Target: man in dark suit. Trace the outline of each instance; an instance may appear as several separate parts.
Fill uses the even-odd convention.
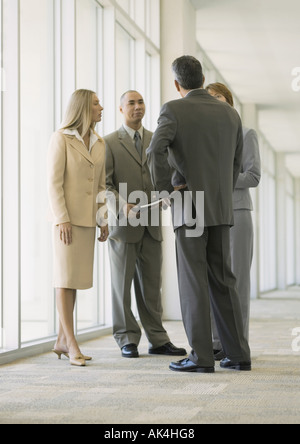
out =
[[[132,193],[145,198],[143,203],[151,202],[153,187],[147,163],[146,151],[152,138],[152,133],[144,128],[142,123],[145,113],[145,104],[142,96],[137,91],[128,91],[121,98],[120,110],[124,118],[124,124],[119,130],[105,137],[106,147],[106,180],[107,190],[113,198],[108,200],[110,234],[109,239],[109,249],[111,268],[114,337],[122,351],[122,356],[128,358],[135,358],[139,356],[138,347],[141,337],[141,329],[131,310],[131,288],[133,280],[139,316],[150,344],[149,354],[163,354],[173,356],[186,356],[186,350],[177,348],[171,343],[168,335],[162,324],[161,281],[162,257],[162,240],[161,225],[151,226],[147,212],[136,218],[130,221],[132,210],[138,202],[129,201]]]
[[[148,160],[155,188],[159,192],[165,190],[171,193],[175,188],[180,189],[183,195],[191,191],[196,209],[195,194],[200,191],[204,191],[204,234],[192,238],[186,225],[176,226],[176,238],[178,277],[183,320],[192,351],[188,359],[171,364],[170,370],[185,372],[214,373],[214,359],[211,328],[209,286],[212,294],[211,301],[224,351],[227,357],[221,363],[221,367],[239,370],[251,370],[251,362],[249,344],[244,336],[240,304],[236,290],[236,280],[231,270],[230,243],[230,227],[234,224],[232,195],[241,167],[243,147],[243,135],[241,121],[237,112],[227,104],[220,102],[208,94],[203,88],[204,78],[200,62],[193,57],[185,56],[176,60],[173,64],[176,87],[183,99],[170,102],[163,106],[156,131],[148,150]]]

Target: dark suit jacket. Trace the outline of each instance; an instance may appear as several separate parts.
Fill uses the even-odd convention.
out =
[[[129,195],[137,191],[143,191],[147,196],[147,201],[142,203],[146,204],[151,202],[151,194],[154,190],[147,162],[146,151],[151,141],[152,133],[144,128],[143,147],[143,156],[141,160],[133,141],[122,126],[119,130],[109,135],[104,138],[106,145],[106,183],[107,191],[114,194],[117,206],[111,206],[108,198],[110,234],[110,238],[129,243],[138,243],[142,238],[146,228],[153,238],[158,241],[162,241],[162,235],[161,226],[151,226],[151,217],[149,213],[148,216],[149,227],[142,226],[132,227],[128,222],[127,226],[121,226],[124,221],[123,211],[119,212],[126,203],[140,203],[138,202],[128,202]],[[127,193],[120,192],[120,184],[126,184],[127,188]]]
[[[204,191],[205,206],[205,226],[233,225],[233,193],[241,168],[243,149],[243,137],[242,124],[238,113],[227,104],[219,101],[213,97],[204,89],[199,89],[191,92],[183,99],[170,102],[164,105],[159,118],[157,130],[154,134],[148,152],[148,162],[156,190],[173,192],[173,186],[178,184],[178,178],[184,178],[189,190],[193,192],[193,200],[196,191]]]

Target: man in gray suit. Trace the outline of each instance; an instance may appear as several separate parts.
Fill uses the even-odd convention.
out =
[[[180,189],[191,192],[196,208],[195,193],[200,191],[204,191],[204,232],[202,236],[192,237],[188,235],[188,228],[184,225],[176,229],[176,239],[178,274],[181,304],[184,324],[192,351],[189,358],[169,365],[171,370],[185,372],[214,373],[214,360],[210,314],[209,285],[212,290],[211,301],[220,337],[227,357],[221,363],[221,367],[231,369],[247,371],[251,370],[250,348],[243,332],[241,309],[236,289],[236,280],[231,270],[230,245],[230,228],[233,224],[233,210],[232,195],[241,167],[243,144],[242,124],[237,112],[228,105],[213,98],[203,88],[204,78],[200,62],[193,57],[185,56],[176,60],[173,64],[176,87],[183,99],[170,102],[163,106],[156,131],[148,150],[150,170],[156,190],[172,192],[175,186]]]
[[[151,195],[153,188],[147,163],[146,152],[152,137],[152,133],[143,128],[142,123],[145,113],[145,104],[142,96],[137,91],[129,91],[121,97],[120,110],[124,118],[124,124],[119,130],[105,137],[106,147],[106,158],[107,190],[114,199],[108,198],[110,235],[109,240],[109,249],[111,268],[114,337],[122,351],[122,356],[128,358],[139,358],[138,346],[141,338],[141,330],[131,310],[131,287],[134,280],[136,300],[140,319],[150,344],[149,353],[179,356],[186,356],[186,350],[176,348],[171,342],[162,324],[161,281],[162,257],[162,234],[160,225],[152,226],[148,222],[148,212],[141,214],[140,221],[138,217],[133,217],[131,222],[132,210],[138,202],[129,202],[131,193],[144,194],[146,203],[151,201]]]

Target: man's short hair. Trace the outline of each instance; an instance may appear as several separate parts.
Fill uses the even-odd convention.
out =
[[[188,90],[198,89],[203,86],[204,80],[202,66],[199,60],[191,56],[183,56],[178,58],[173,62],[172,67],[173,71],[175,75],[175,78],[179,84],[183,89]]]
[[[140,94],[138,91],[134,90],[129,90],[127,91],[123,94],[122,95],[120,99],[120,104],[122,107],[123,103],[123,102],[125,98],[127,95],[127,94],[131,93],[135,93]]]

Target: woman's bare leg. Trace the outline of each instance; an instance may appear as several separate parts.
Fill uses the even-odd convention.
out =
[[[67,340],[62,324],[60,318],[59,320],[59,328],[58,337],[54,348],[59,351],[66,353],[69,353],[69,350],[67,344]],[[74,310],[76,301],[76,290],[72,290],[73,292],[73,312],[74,314]]]
[[[74,330],[74,326],[73,315],[76,297],[76,290],[64,289],[56,289],[56,297],[57,307],[59,315],[60,321],[60,327],[58,340],[56,346],[59,351],[65,351],[59,347],[67,347],[67,351],[69,352],[70,356],[75,356],[81,353],[75,337]]]

